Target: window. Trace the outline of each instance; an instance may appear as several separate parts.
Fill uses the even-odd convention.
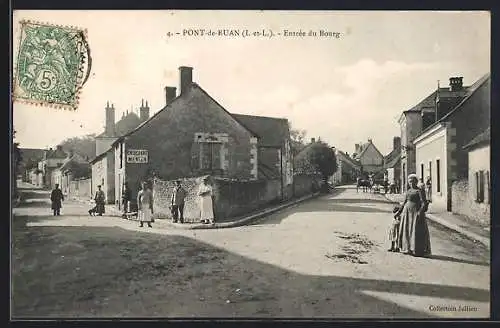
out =
[[[424,178],[424,165],[425,164],[421,163],[420,168],[421,175],[420,177],[422,180],[423,182]]]
[[[403,163],[402,172],[403,180],[401,185],[402,191],[406,191],[406,184],[407,186],[406,177],[406,168],[405,163]]]
[[[439,192],[441,191],[441,179],[440,173],[441,175],[440,168],[440,161],[438,158],[436,161],[436,191]]]
[[[479,171],[475,173],[476,179],[476,200],[479,204],[480,203],[484,202],[484,190],[485,182],[484,175],[484,171]]]
[[[221,160],[220,155],[222,143],[200,143],[200,156],[201,154],[200,163],[200,168],[203,170],[216,170],[221,169]]]
[[[120,143],[120,168],[124,167],[123,166],[123,143]]]

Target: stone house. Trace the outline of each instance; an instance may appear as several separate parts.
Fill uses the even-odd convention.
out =
[[[396,184],[401,181],[401,138],[397,136],[393,138],[393,149],[389,154],[384,157],[384,161],[385,177],[389,184]]]
[[[361,164],[349,156],[347,153],[334,148],[336,157],[337,165],[337,170],[331,178],[330,182],[335,185],[340,185],[354,183],[361,172]]]
[[[60,188],[65,195],[71,194],[72,190],[71,191],[72,182],[79,179],[86,178],[90,177],[91,173],[91,167],[89,162],[84,158],[80,155],[76,153],[69,153],[67,159],[63,162],[61,166],[57,168],[52,171],[52,185],[59,184]]]
[[[361,164],[361,171],[368,174],[375,174],[380,172],[383,168],[384,161],[384,157],[381,153],[373,143],[372,139],[368,139],[368,142],[363,144],[355,144],[355,155],[353,155],[354,159]]]
[[[115,197],[115,172],[114,153],[110,150],[113,143],[120,137],[128,133],[149,119],[150,111],[149,105],[142,100],[138,115],[133,111],[127,111],[122,114],[122,118],[115,123],[115,111],[114,104],[107,103],[105,110],[105,131],[95,138],[96,146],[96,157],[90,161],[92,168],[92,173],[91,194],[95,194],[97,190],[97,186],[101,185],[102,189],[105,193],[107,202],[113,204],[117,200]]]
[[[489,224],[491,219],[490,213],[491,195],[490,152],[490,128],[488,127],[484,132],[477,136],[462,148],[468,152],[468,179],[460,180],[452,184],[452,209],[453,213],[465,215],[471,218],[481,221],[482,223]]]
[[[468,88],[467,95],[453,108],[447,112],[440,112],[440,106],[436,105],[437,121],[429,126],[419,135],[413,141],[417,166],[416,174],[425,179],[430,176],[432,184],[432,207],[437,210],[452,211],[452,183],[462,179],[468,179],[469,170],[468,159],[468,152],[462,148],[478,135],[486,130],[490,125],[490,75],[488,74],[481,78]],[[452,83],[452,87],[460,87],[461,79],[457,85]]]
[[[20,148],[21,158],[18,168],[19,172],[22,176],[23,181],[28,182],[32,182],[30,177],[31,173],[37,170],[39,161],[43,160],[45,151],[44,149],[28,148]]]
[[[424,99],[410,109],[403,112],[398,121],[401,132],[401,177],[402,185],[401,192],[407,191],[407,184],[406,182],[408,174],[416,173],[417,169],[415,150],[413,140],[431,125],[444,116],[449,112],[465,98],[469,90],[470,86],[463,86],[462,81],[462,77],[451,77],[449,87],[439,87]]]
[[[292,184],[292,165],[288,121],[283,119],[234,114],[229,112],[203,89],[192,80],[192,67],[179,67],[180,77],[180,88],[178,96],[176,87],[165,87],[165,106],[149,119],[133,130],[114,141],[108,151],[100,156],[110,158],[94,169],[96,176],[109,184],[114,181],[114,199],[121,199],[122,183],[127,181],[134,197],[139,189],[141,181],[150,180],[155,176],[167,181],[175,179],[193,177],[209,174],[214,176],[241,180],[278,179],[282,181],[282,196],[285,196],[287,187]],[[104,167],[112,168],[106,175]]]
[[[62,148],[59,144],[54,151],[51,147],[49,150],[44,150],[44,154],[42,160],[38,162],[38,170],[36,171],[38,182],[37,180],[37,185],[43,187],[52,189],[56,186],[52,182],[52,171],[60,167],[64,162],[67,158],[67,154]]]

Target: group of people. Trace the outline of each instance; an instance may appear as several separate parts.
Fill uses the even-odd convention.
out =
[[[431,255],[431,249],[430,236],[425,214],[428,208],[429,203],[424,186],[419,184],[419,180],[416,174],[410,174],[408,177],[408,189],[406,192],[404,201],[401,206],[395,207],[393,211],[394,217],[390,230],[389,237],[391,244],[389,251],[394,252],[399,252],[410,255],[417,256],[427,256]]]
[[[142,228],[146,222],[149,228],[153,226],[150,224],[154,222],[153,213],[153,194],[147,183],[143,182],[137,196],[137,218]],[[200,204],[200,222],[207,224],[215,224],[212,195],[213,197],[213,190],[210,184],[210,177],[205,177],[199,187],[198,193]],[[182,186],[181,181],[177,180],[170,199],[170,209],[173,223],[184,223],[184,210],[186,198],[188,194],[186,190]],[[131,195],[131,191],[127,183],[124,183],[123,188],[122,195],[123,215],[125,216],[130,211]]]

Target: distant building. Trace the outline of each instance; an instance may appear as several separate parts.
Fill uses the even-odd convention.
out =
[[[47,188],[54,188],[55,186],[52,182],[52,171],[58,168],[63,164],[67,157],[67,153],[62,149],[62,146],[58,145],[54,151],[51,147],[49,150],[44,150],[44,154],[42,160],[38,162],[37,178],[36,185],[41,186]]]
[[[490,126],[490,76],[489,73],[467,88],[466,96],[456,106],[445,112],[440,112],[440,106],[435,107],[438,113],[436,122],[430,125],[419,135],[413,141],[416,152],[416,162],[418,166],[416,172],[423,180],[430,176],[432,183],[432,208],[452,211],[452,200],[451,189],[453,182],[468,178],[469,170],[469,153],[462,148]],[[452,81],[451,88],[458,88],[461,83]],[[439,104],[441,97],[438,93]]]
[[[389,184],[395,184],[397,185],[401,178],[401,137],[393,137],[393,149],[389,154],[384,157],[384,168],[386,172],[386,178]]]
[[[361,171],[361,163],[360,163],[349,156],[348,153],[335,149],[336,158],[337,164],[337,170],[329,181],[335,185],[339,185],[348,184],[356,182],[356,178],[360,175]]]
[[[401,177],[402,185],[401,192],[407,191],[407,175],[417,171],[414,145],[413,140],[425,130],[446,115],[466,97],[470,87],[462,85],[462,77],[451,77],[449,87],[440,87],[412,108],[403,112],[398,121],[401,131]]]
[[[150,109],[147,101],[142,100],[139,110],[139,116],[132,111],[123,113],[122,117],[119,121],[115,123],[115,111],[114,104],[107,103],[105,110],[105,131],[96,137],[96,157],[91,161],[92,165],[92,191],[94,194],[100,184],[104,192],[109,203],[115,203],[115,195],[114,166],[114,154],[108,151],[113,143],[119,138],[133,130],[150,118]]]
[[[380,172],[383,168],[384,161],[384,157],[381,153],[373,143],[372,139],[368,139],[368,142],[363,144],[355,144],[355,155],[353,155],[354,159],[360,163],[362,172],[369,174],[375,174]]]
[[[22,179],[26,182],[31,182],[31,173],[36,174],[34,173],[38,168],[38,162],[44,159],[45,149],[25,148],[20,148],[21,157],[21,161],[18,168],[19,169],[19,173],[23,175]]]
[[[76,153],[69,153],[67,157],[60,167],[57,168],[52,171],[52,181],[51,185],[59,184],[60,188],[65,195],[69,195],[73,190],[70,190],[71,182],[78,179],[87,178],[91,177],[91,167],[88,161],[80,155]]]

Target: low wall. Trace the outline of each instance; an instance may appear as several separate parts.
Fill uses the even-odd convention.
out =
[[[218,178],[213,178],[212,180],[214,207],[214,214],[218,222],[224,222],[252,212],[268,205],[281,202],[281,180],[272,180],[242,181]],[[175,181],[166,181],[156,178],[153,182],[153,205],[156,218],[172,218],[169,207]],[[183,187],[188,194],[185,200],[184,217],[186,222],[199,222],[200,216],[199,199],[197,194],[202,177],[180,179]]]
[[[477,203],[474,198],[469,188],[467,180],[460,180],[453,183],[451,188],[452,198],[452,211],[454,214],[458,214],[466,216],[471,219],[477,221],[482,224],[489,224],[490,220],[490,204],[486,203]]]
[[[69,197],[73,199],[90,199],[91,195],[91,180],[92,179],[88,178],[86,179],[74,180],[70,182],[69,187]]]
[[[318,192],[321,182],[321,177],[316,175],[309,175],[301,174],[299,175],[295,175],[294,178],[293,188],[294,192],[293,193],[295,198],[305,196],[312,193],[314,188]]]

